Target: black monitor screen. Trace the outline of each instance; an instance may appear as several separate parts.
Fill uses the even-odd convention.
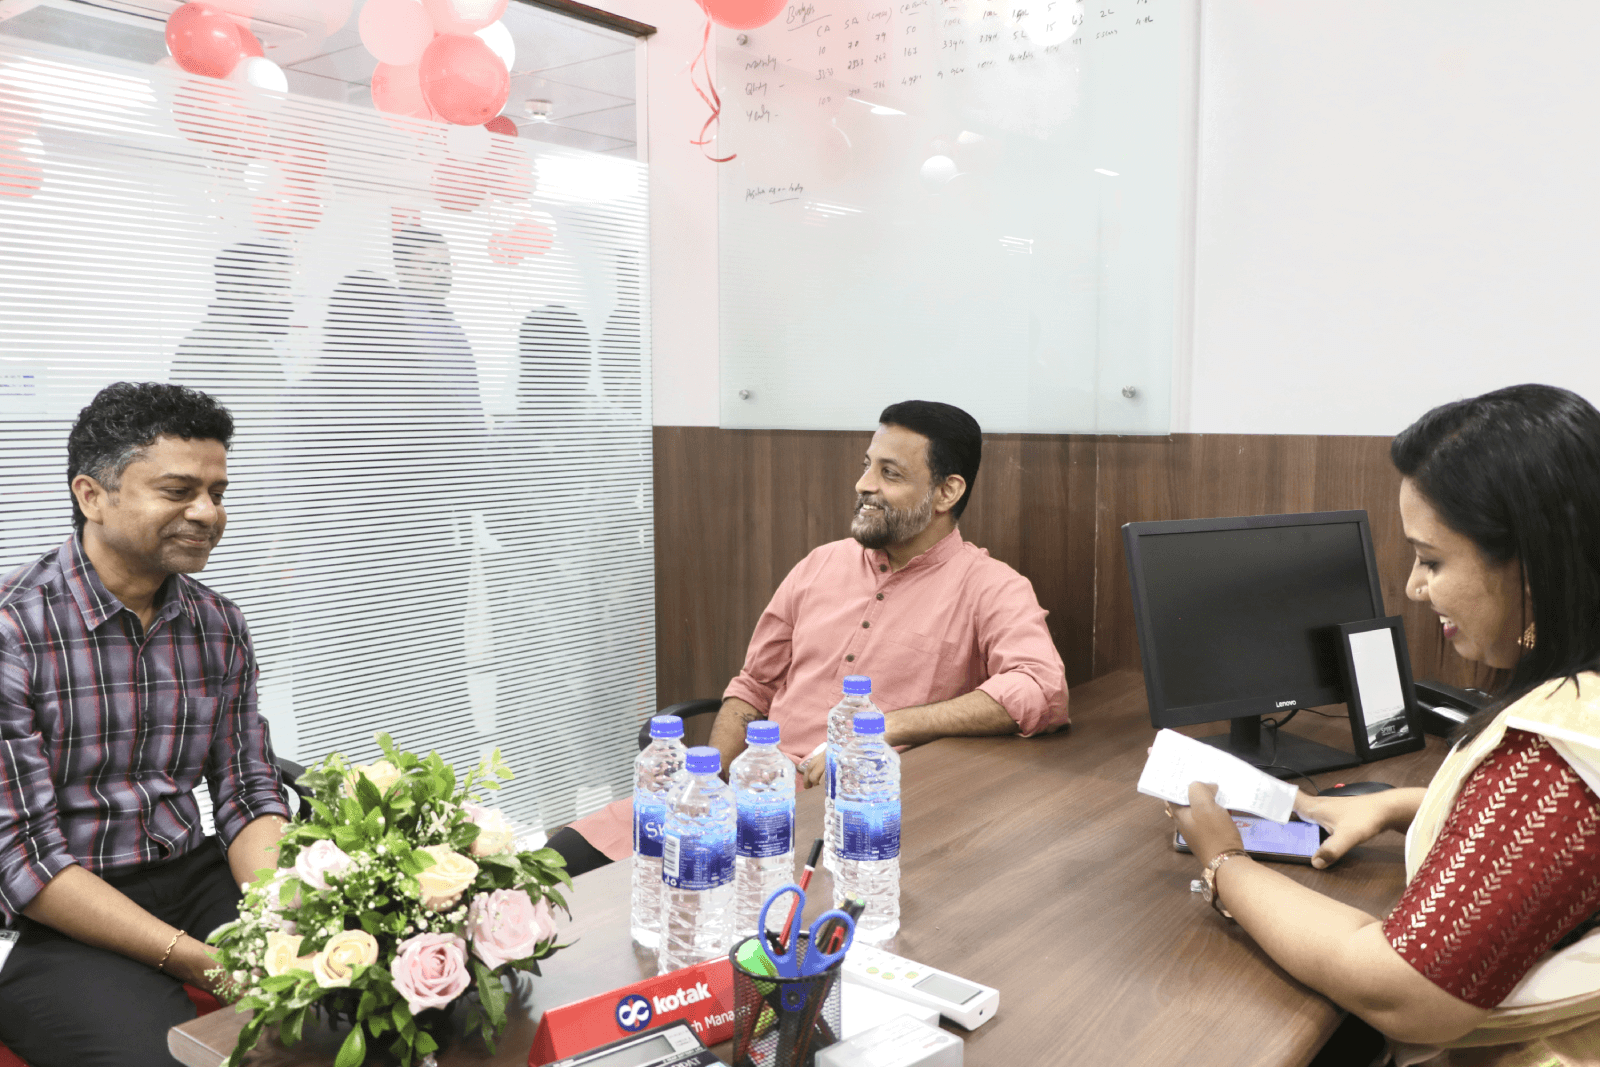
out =
[[[1153,719],[1160,708],[1169,720],[1155,725],[1180,725],[1270,711],[1289,702],[1305,707],[1344,701],[1336,624],[1381,617],[1382,603],[1371,565],[1370,539],[1364,536],[1365,512],[1216,521],[1212,525],[1251,523],[1230,528],[1197,529],[1202,523],[1130,524],[1129,555],[1138,576],[1135,587],[1142,648],[1157,670],[1146,675],[1160,690],[1150,692]]]

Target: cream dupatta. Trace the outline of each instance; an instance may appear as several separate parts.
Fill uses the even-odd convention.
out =
[[[1547,953],[1477,1028],[1443,1048],[1392,1045],[1399,1067],[1423,1062],[1454,1067],[1600,1067],[1600,928],[1559,952]],[[1584,673],[1576,685],[1566,678],[1546,683],[1501,712],[1485,730],[1450,753],[1432,779],[1405,839],[1407,881],[1414,877],[1442,829],[1466,780],[1512,728],[1542,735],[1593,791],[1600,795],[1600,674]]]

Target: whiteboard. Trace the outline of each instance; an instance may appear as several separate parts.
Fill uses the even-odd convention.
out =
[[[883,405],[912,397],[957,403],[991,432],[1167,432],[1174,343],[1187,329],[1194,158],[1195,0],[1005,0],[817,0],[789,5],[770,25],[746,33],[720,32],[716,76],[724,107],[716,152],[736,157],[721,165],[719,186],[721,426],[853,430],[872,424]]]

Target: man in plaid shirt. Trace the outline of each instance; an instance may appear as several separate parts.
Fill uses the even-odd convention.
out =
[[[205,935],[238,915],[239,886],[275,864],[275,845],[288,815],[264,722],[256,708],[256,664],[244,616],[233,603],[186,575],[202,570],[225,528],[226,457],[234,426],[228,411],[204,394],[174,385],[117,383],[100,392],[78,416],[67,445],[76,532],[59,547],[0,580],[0,924],[0,938],[0,1039],[34,1066],[171,1064],[165,1032],[195,1015],[180,983],[215,989]],[[204,777],[213,797],[217,839],[204,837],[193,790]]]

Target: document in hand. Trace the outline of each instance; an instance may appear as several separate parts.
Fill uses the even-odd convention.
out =
[[[1138,792],[1183,805],[1189,804],[1189,785],[1196,781],[1217,784],[1217,802],[1228,810],[1249,812],[1280,823],[1288,822],[1297,790],[1295,786],[1271,777],[1235,756],[1169,729],[1159,731],[1137,786]]]

